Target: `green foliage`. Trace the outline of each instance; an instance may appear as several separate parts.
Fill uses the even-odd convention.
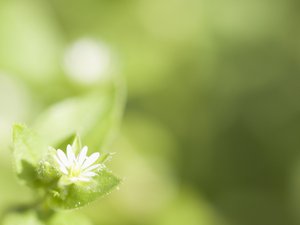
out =
[[[52,190],[48,200],[50,205],[54,208],[61,209],[69,209],[78,208],[83,206],[93,201],[99,197],[109,194],[112,190],[120,184],[120,179],[116,177],[109,171],[103,170],[99,174],[92,182],[87,184],[83,183],[76,184],[72,183],[65,186],[59,187],[55,190]]]
[[[125,75],[129,88],[129,99],[120,142],[115,151],[122,149],[120,157],[113,162],[117,170],[129,177],[118,196],[110,203],[92,204],[84,210],[93,215],[93,220],[105,225],[160,224],[209,224],[198,220],[205,210],[194,210],[197,206],[194,201],[202,202],[196,196],[190,201],[179,200],[176,204],[172,199],[178,195],[178,191],[188,187],[202,195],[233,225],[300,225],[300,199],[299,140],[300,84],[299,24],[300,16],[298,0],[247,0],[243,1],[177,0],[115,1],[29,0],[0,0],[0,177],[0,210],[5,210],[13,203],[18,205],[29,202],[31,195],[16,184],[11,175],[10,155],[7,146],[11,142],[10,127],[15,120],[25,122],[43,138],[46,144],[63,150],[73,141],[75,132],[81,135],[83,144],[88,145],[91,151],[106,151],[113,134],[114,125],[119,119],[118,91],[101,83],[79,83],[65,68],[66,49],[86,38],[101,42],[114,52],[121,63],[113,61],[111,66]],[[54,154],[46,148],[43,156],[32,157],[28,149],[18,151],[14,149],[14,163],[19,179],[34,189],[34,197],[42,190],[49,195],[59,181],[61,175],[50,155]],[[157,214],[162,214],[162,222],[156,222]],[[71,225],[77,222],[66,216]],[[27,224],[25,216],[19,224]],[[103,159],[111,156],[102,154]],[[60,224],[63,219],[52,223]]]
[[[109,193],[120,183],[120,179],[116,177],[110,172],[106,170],[99,170],[94,178],[88,182],[73,182],[67,181],[63,174],[60,171],[58,163],[53,159],[56,152],[55,148],[49,147],[46,154],[42,154],[44,150],[41,146],[42,141],[28,128],[22,125],[14,125],[14,154],[19,178],[23,180],[29,186],[42,189],[46,200],[50,207],[50,208],[63,209],[72,209],[81,207],[98,198]],[[75,137],[72,144],[75,153],[78,153],[81,149],[81,141],[78,135],[72,135]],[[102,164],[111,154],[105,154],[98,160]],[[64,142],[70,139],[68,137]],[[42,159],[40,155],[44,155]]]
[[[33,121],[32,130],[23,124],[14,124],[13,129],[13,159],[18,179],[34,191],[36,199],[33,204],[22,206],[20,211],[17,207],[6,213],[3,218],[4,225],[26,224],[24,225],[60,225],[71,224],[90,225],[89,219],[76,215],[65,215],[55,210],[68,210],[82,207],[102,196],[107,195],[120,184],[121,180],[110,172],[104,164],[113,156],[105,149],[112,140],[118,127],[122,115],[124,94],[114,83],[110,82],[98,88],[92,89],[79,96],[69,98],[47,108]],[[89,159],[96,159],[90,166],[82,168],[84,163]],[[58,158],[59,154],[65,154],[69,161],[63,161]],[[102,151],[102,153],[97,153],[87,156],[87,148],[82,146],[89,146],[89,153]],[[62,152],[71,147],[74,158],[69,158],[70,151]],[[79,159],[81,152],[85,152],[81,158],[83,162],[79,165]],[[80,180],[85,173],[91,173],[84,180]],[[88,170],[93,163],[96,167]]]
[[[14,162],[17,174],[20,179],[30,185],[36,183],[37,176],[36,175],[36,168],[38,163],[42,156],[46,151],[46,146],[40,138],[32,131],[24,125],[16,124],[13,128],[13,148]]]

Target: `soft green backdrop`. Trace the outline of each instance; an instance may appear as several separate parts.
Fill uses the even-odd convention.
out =
[[[88,215],[95,224],[104,225],[295,225],[300,224],[300,55],[299,2],[294,0],[81,0],[0,0],[0,120],[0,208],[3,212],[13,205],[30,202],[31,194],[27,188],[20,186],[14,178],[9,147],[11,143],[11,125],[15,122],[25,122],[31,126],[39,127],[37,119],[52,105],[76,96],[82,96],[89,91],[105,89],[107,81],[101,78],[95,82],[85,81],[84,74],[79,80],[66,69],[66,50],[79,40],[91,40],[87,43],[98,43],[105,58],[107,48],[110,56],[109,70],[97,75],[117,78],[120,90],[120,111],[127,95],[127,102],[119,135],[113,138],[107,149],[116,153],[109,167],[125,180],[119,190],[79,211],[74,212]],[[77,120],[72,111],[59,111],[51,120],[61,126],[75,117],[78,129],[85,129],[87,123],[95,123],[83,115],[97,112],[87,104],[76,116],[84,116],[84,120]],[[97,134],[90,138],[91,147],[97,140]],[[73,216],[68,212],[65,216],[67,221]],[[57,131],[50,130],[53,140]],[[80,65],[84,57],[74,62]],[[124,80],[128,88],[125,95]],[[93,51],[88,53],[93,61]],[[99,122],[103,118],[99,113]]]

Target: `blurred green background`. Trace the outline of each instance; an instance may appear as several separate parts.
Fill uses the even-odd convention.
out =
[[[10,160],[11,126],[13,122],[25,122],[31,126],[42,112],[54,104],[105,86],[112,80],[117,80],[122,89],[120,97],[127,99],[119,134],[108,149],[116,153],[113,160],[108,166],[125,181],[117,192],[76,212],[85,214],[96,224],[105,225],[300,225],[300,76],[300,3],[295,0],[79,0],[0,0],[0,120],[0,208],[2,212],[12,205],[30,202],[32,197],[30,191],[16,182]],[[126,82],[127,94],[123,89]]]

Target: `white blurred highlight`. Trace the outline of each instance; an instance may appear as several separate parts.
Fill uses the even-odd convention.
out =
[[[66,50],[64,58],[64,67],[65,71],[70,78],[75,81],[81,83],[90,84],[104,80],[109,78],[109,72],[111,65],[111,53],[109,49],[105,44],[98,41],[92,39],[84,38],[85,39],[80,39],[74,43]]]

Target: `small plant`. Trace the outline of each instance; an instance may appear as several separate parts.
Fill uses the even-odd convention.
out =
[[[121,180],[113,174],[107,167],[107,162],[111,160],[112,154],[106,151],[110,147],[118,132],[124,105],[124,94],[122,86],[112,83],[108,83],[77,96],[66,98],[49,106],[39,113],[37,117],[30,123],[30,128],[22,123],[13,125],[12,155],[14,168],[19,181],[31,189],[33,194],[32,201],[24,205],[15,202],[14,205],[0,214],[0,225],[91,225],[90,220],[79,213],[71,210],[80,208],[111,192],[120,185]]]
[[[106,162],[111,159],[111,154],[95,152],[88,156],[88,146],[82,146],[80,138],[77,134],[66,139],[58,146],[50,147],[33,131],[24,125],[20,124],[16,124],[13,128],[13,155],[16,172],[20,181],[28,186],[35,191],[36,195],[35,203],[22,208],[21,212],[11,214],[4,222],[5,225],[18,224],[18,220],[22,218],[22,224],[56,224],[57,220],[56,211],[60,210],[75,209],[83,206],[109,193],[120,184],[120,179],[115,176],[109,171],[105,165]],[[66,145],[65,143],[72,138],[72,143]],[[78,224],[73,222],[68,224]],[[64,220],[65,216],[60,219]]]

